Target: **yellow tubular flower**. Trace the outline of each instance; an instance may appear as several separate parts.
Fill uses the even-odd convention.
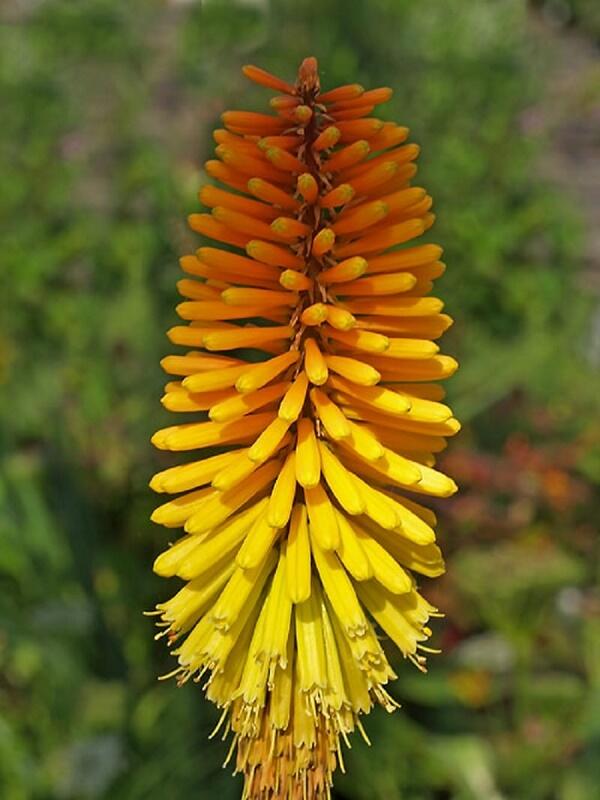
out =
[[[196,349],[164,358],[161,365],[172,378],[161,401],[167,410],[185,415],[182,422],[158,431],[151,440],[159,450],[190,451],[188,463],[163,469],[150,481],[153,491],[173,496],[155,510],[152,520],[168,529],[181,528],[181,537],[155,559],[155,573],[185,581],[173,597],[156,607],[161,633],[175,649],[177,681],[202,680],[208,698],[223,710],[220,725],[233,736],[230,754],[245,779],[244,800],[328,800],[335,767],[343,768],[341,744],[356,728],[367,738],[359,718],[377,703],[392,712],[397,706],[386,686],[395,676],[380,642],[382,638],[424,672],[430,617],[440,615],[418,592],[416,576],[437,577],[445,571],[435,539],[436,516],[419,502],[423,495],[446,498],[457,490],[453,481],[435,469],[436,456],[459,429],[437,381],[451,375],[458,365],[440,352],[436,341],[453,322],[429,290],[445,269],[438,245],[414,243],[435,221],[426,189],[411,185],[419,148],[407,142],[408,129],[373,117],[373,107],[390,99],[392,91],[349,84],[322,93],[315,58],[306,58],[293,85],[255,66],[243,67],[245,77],[275,92],[270,114],[239,111],[223,113],[224,128],[214,132],[217,159],[207,162],[206,172],[222,186],[204,186],[199,199],[211,212],[190,215],[190,228],[217,242],[180,259],[186,278],[177,285],[184,299],[176,309],[184,322],[167,332],[171,343]]]

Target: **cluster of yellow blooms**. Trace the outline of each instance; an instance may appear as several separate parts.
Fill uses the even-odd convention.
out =
[[[167,332],[172,343],[195,349],[163,359],[162,366],[175,379],[167,384],[162,404],[173,413],[199,412],[197,419],[158,431],[152,440],[157,449],[200,452],[197,460],[159,472],[150,482],[154,491],[177,495],[155,510],[152,520],[168,528],[183,528],[185,534],[156,559],[155,572],[187,582],[172,598],[157,606],[162,633],[175,648],[178,681],[203,681],[207,697],[223,710],[220,729],[232,737],[231,753],[245,778],[244,798],[328,799],[334,770],[342,761],[340,739],[346,739],[376,702],[391,711],[397,706],[385,687],[395,676],[381,644],[382,633],[421,670],[424,666],[429,618],[438,613],[418,592],[412,572],[434,578],[445,570],[434,532],[435,514],[404,494],[446,497],[457,489],[452,480],[434,469],[435,455],[459,429],[437,380],[450,376],[458,365],[434,343],[452,323],[438,298],[428,296],[434,279],[442,275],[441,248],[433,244],[405,246],[432,226],[431,198],[423,188],[412,186],[419,146],[406,142],[408,129],[370,116],[375,106],[391,98],[390,88],[368,90],[355,83],[321,93],[315,58],[303,61],[294,86],[252,65],[243,69],[249,79],[279,93],[269,101],[274,114],[234,111],[223,113],[224,129],[214,131],[218,159],[206,162],[206,173],[228,189],[205,185],[199,199],[212,213],[190,215],[191,229],[229,247],[204,247],[180,260],[187,277],[177,285],[185,300],[176,309],[184,322]]]

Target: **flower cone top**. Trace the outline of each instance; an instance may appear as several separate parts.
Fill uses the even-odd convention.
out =
[[[386,687],[395,676],[384,649],[397,650],[424,672],[428,620],[438,612],[417,590],[416,576],[438,577],[445,568],[434,534],[435,515],[420,502],[428,497],[447,497],[457,489],[453,481],[434,468],[436,455],[459,429],[438,382],[455,372],[456,361],[440,353],[436,341],[451,324],[440,300],[430,295],[434,280],[445,272],[439,245],[413,243],[433,225],[432,200],[423,187],[413,186],[419,147],[407,142],[408,128],[377,119],[373,109],[390,98],[392,90],[349,84],[322,93],[315,58],[303,61],[294,86],[252,65],[243,69],[249,79],[274,91],[270,114],[231,110],[223,114],[224,127],[214,132],[217,159],[206,162],[206,171],[218,185],[206,185],[198,196],[210,212],[190,215],[191,229],[216,242],[180,259],[186,276],[177,286],[184,299],[176,309],[183,322],[167,332],[172,344],[191,349],[166,357],[161,364],[172,377],[161,402],[178,416],[178,423],[155,433],[152,441],[158,449],[189,452],[192,459],[154,475],[152,489],[174,496],[155,510],[152,520],[168,528],[183,528],[182,535],[154,563],[158,575],[183,579],[184,587],[155,611],[178,664],[174,673],[181,684],[193,677],[223,712],[219,729],[231,738],[230,756],[245,777],[244,798],[318,800],[329,797],[333,771],[343,765],[341,744],[377,702],[391,712],[397,705]]]

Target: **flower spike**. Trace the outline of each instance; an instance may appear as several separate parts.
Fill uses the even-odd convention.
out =
[[[232,736],[230,754],[244,779],[243,800],[330,800],[334,769],[343,768],[341,743],[356,729],[367,739],[359,717],[377,704],[392,712],[397,706],[386,685],[396,677],[379,640],[385,636],[407,660],[424,672],[430,618],[440,615],[418,590],[417,577],[434,578],[445,571],[435,537],[436,517],[420,500],[451,496],[457,485],[434,467],[436,456],[460,428],[436,382],[452,375],[458,365],[435,342],[452,323],[439,299],[427,295],[445,267],[440,246],[413,242],[433,224],[432,200],[421,186],[410,186],[420,148],[406,141],[409,129],[373,117],[374,109],[393,95],[388,87],[366,90],[356,82],[321,92],[317,60],[305,58],[293,84],[256,66],[243,66],[245,77],[275,93],[267,112],[227,111],[215,135],[216,157],[205,165],[210,180],[198,196],[209,212],[190,215],[190,228],[213,241],[179,260],[186,277],[177,284],[184,299],[176,308],[182,322],[167,331],[171,344],[193,349],[163,358],[162,366],[171,377],[161,403],[180,420],[152,436],[157,449],[192,454],[187,464],[165,468],[151,479],[150,488],[168,498],[153,512],[152,521],[181,534],[154,562],[155,573],[184,582],[172,598],[157,605],[155,615],[177,661],[176,681],[201,680],[208,698],[223,711],[219,726]]]

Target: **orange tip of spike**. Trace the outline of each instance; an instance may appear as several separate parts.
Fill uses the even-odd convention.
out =
[[[295,87],[276,76],[263,69],[253,65],[244,65],[242,69],[243,74],[250,80],[264,87],[290,94],[295,94]]]

